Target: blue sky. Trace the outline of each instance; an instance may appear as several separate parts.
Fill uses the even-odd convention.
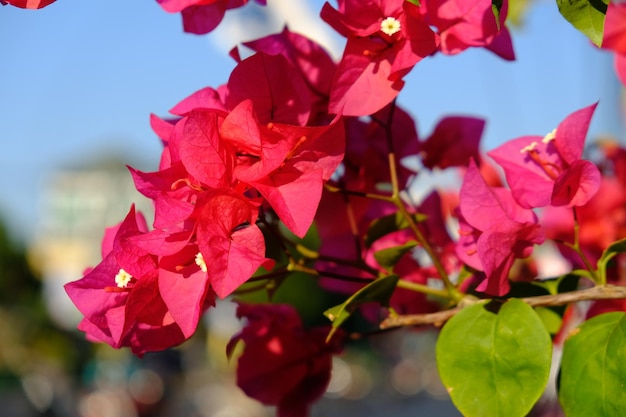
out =
[[[224,53],[235,44],[238,35],[226,30],[204,36],[183,34],[179,16],[164,13],[154,0],[99,0],[79,1],[59,0],[38,12],[0,6],[0,158],[0,213],[14,236],[20,239],[31,239],[37,224],[37,206],[43,180],[53,169],[87,164],[105,154],[120,155],[141,170],[156,169],[160,151],[159,143],[148,124],[149,113],[166,115],[168,109],[191,92],[206,86],[217,86],[226,82],[234,62]],[[420,135],[427,136],[438,118],[451,114],[467,114],[485,117],[488,121],[482,148],[487,150],[508,139],[528,134],[544,134],[553,129],[562,118],[573,111],[600,100],[592,126],[592,134],[609,133],[623,138],[624,127],[621,120],[620,87],[612,71],[610,54],[596,49],[559,16],[554,2],[536,1],[523,28],[513,33],[518,62],[508,63],[483,50],[473,50],[454,57],[440,56],[424,60],[406,77],[407,85],[400,95],[399,102],[416,117]],[[303,18],[307,13],[297,9],[289,26],[294,31],[305,31]],[[321,1],[306,2],[312,9],[319,10]],[[259,18],[259,11],[246,11],[249,19]],[[273,19],[273,27],[278,28],[283,24]],[[234,24],[233,30],[249,25]]]

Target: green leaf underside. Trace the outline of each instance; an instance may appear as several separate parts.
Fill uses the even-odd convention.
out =
[[[343,303],[330,308],[323,313],[332,323],[332,329],[328,336],[329,341],[334,333],[350,316],[357,307],[367,302],[377,302],[384,306],[389,306],[389,300],[395,289],[399,278],[398,275],[393,274],[388,276],[377,279],[371,282],[352,295]]]
[[[561,15],[577,29],[584,34],[597,46],[601,46],[603,36],[605,16],[609,0],[557,0],[557,4]]]
[[[606,270],[609,263],[611,259],[619,253],[623,253],[626,252],[626,238],[622,239],[613,243],[604,250],[600,258],[597,263],[598,271],[605,283],[606,281]]]
[[[623,416],[626,412],[626,312],[612,312],[593,317],[581,325],[565,342],[561,366],[560,386],[559,399],[566,415],[570,417],[584,416],[605,417]]]
[[[495,302],[476,304],[463,309],[444,326],[438,340],[436,350],[438,367],[441,378],[457,408],[466,416],[514,417],[526,415],[544,391],[549,375],[551,360],[552,343],[549,334],[533,309],[521,300],[511,299],[501,305],[498,313],[492,312]]]
[[[381,267],[389,269],[396,265],[400,258],[407,253],[417,246],[417,241],[410,241],[402,245],[388,248],[377,251],[374,253],[374,257],[377,262]]]

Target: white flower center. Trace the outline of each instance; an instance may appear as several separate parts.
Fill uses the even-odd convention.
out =
[[[381,31],[386,34],[386,35],[391,36],[400,31],[401,27],[400,21],[393,17],[388,17],[384,19],[383,19],[381,23]]]
[[[555,139],[556,133],[556,128],[555,128],[545,136],[542,140],[543,143],[547,143]]]
[[[198,252],[195,257],[195,262],[200,268],[202,272],[207,272],[207,268],[203,255],[199,252]]]
[[[121,267],[115,277],[115,281],[118,287],[121,288],[126,288],[131,280],[132,279],[132,275],[131,275],[123,269]]]
[[[533,142],[526,146],[520,150],[520,153],[524,154],[525,153],[533,151],[537,146],[539,144],[535,141],[533,141]]]

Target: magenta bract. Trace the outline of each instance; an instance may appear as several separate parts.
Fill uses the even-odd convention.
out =
[[[497,187],[489,187],[481,176],[476,165],[472,159],[466,172],[460,192],[460,211],[463,219],[470,228],[461,228],[461,238],[457,246],[457,252],[462,259],[467,259],[467,263],[479,269],[485,272],[486,278],[477,289],[490,295],[501,296],[507,294],[510,288],[508,274],[515,258],[522,258],[530,255],[533,245],[543,243],[545,236],[536,216],[531,210],[521,207],[513,198],[509,190]],[[473,260],[467,258],[473,256]]]
[[[596,103],[573,113],[560,123],[556,130],[543,137],[537,136],[527,136],[510,141],[487,153],[503,168],[514,197],[520,205],[527,208],[542,207],[548,205],[582,206],[594,195],[600,185],[600,173],[592,162],[581,160],[588,128]]]

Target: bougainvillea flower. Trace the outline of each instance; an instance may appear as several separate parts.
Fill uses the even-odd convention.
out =
[[[509,190],[503,188],[489,187],[482,178],[473,159],[466,172],[460,192],[460,210],[463,220],[471,229],[461,229],[461,238],[457,247],[457,252],[463,261],[468,257],[475,258],[465,263],[485,272],[486,278],[477,289],[490,295],[502,296],[509,292],[510,286],[508,279],[509,271],[515,259],[529,257],[534,244],[544,243],[545,237],[542,227],[537,223],[537,218],[533,211],[519,206],[513,198]]]
[[[102,245],[112,249],[101,263],[87,273],[82,279],[66,284],[65,288],[69,296],[84,316],[78,328],[85,331],[89,339],[105,342],[116,348],[127,346],[138,356],[148,351],[162,350],[179,344],[189,337],[197,325],[199,313],[194,317],[187,315],[183,318],[187,332],[183,332],[173,316],[162,295],[157,257],[134,245],[130,238],[146,232],[145,220],[137,215],[132,207],[125,219],[117,228],[107,229],[107,235],[115,233],[113,241],[106,235]],[[202,300],[196,300],[202,309],[213,303],[205,284],[195,291],[202,291]],[[185,298],[184,294],[177,293],[169,295]],[[194,306],[186,305],[193,312]]]
[[[398,161],[410,156],[416,155],[419,149],[418,135],[414,119],[400,107],[389,105],[372,115],[370,119],[362,118],[346,118],[346,155],[343,161],[345,171],[341,178],[342,184],[349,189],[370,192],[375,190],[376,185],[383,183],[389,184],[391,179],[388,167],[389,148],[386,136],[390,133],[393,151]],[[408,169],[400,163],[397,170],[398,181],[401,186],[406,185],[410,177],[414,175],[414,171]],[[391,128],[390,132],[381,124],[389,122]]]
[[[225,298],[250,277],[260,267],[273,268],[273,261],[265,257],[265,242],[261,231],[255,223],[258,215],[259,199],[246,198],[229,188],[207,190],[197,194],[193,205],[194,211],[180,228],[169,227],[167,231],[156,229],[131,238],[132,245],[161,257],[159,262],[161,278],[171,280],[171,285],[180,288],[189,286],[188,297],[193,293],[198,297],[204,293],[203,288],[208,284],[219,298]],[[201,264],[202,276],[194,276],[186,268],[194,264]],[[186,274],[185,282],[176,282],[174,277]],[[163,294],[166,303],[170,306],[169,299]],[[194,267],[192,273],[198,273],[199,269]],[[199,289],[200,293],[194,293],[193,288]],[[170,265],[169,269],[162,265]],[[202,261],[209,258],[210,262]]]
[[[191,112],[178,123],[183,127],[180,135],[172,135],[169,145],[173,160],[179,158],[188,173],[205,187],[212,188],[228,187],[232,185],[232,172],[234,165],[234,153],[222,139],[219,134],[219,124],[225,115],[223,111],[198,109]]]
[[[537,136],[526,136],[509,141],[488,153],[505,171],[506,178],[515,198],[521,206],[528,208],[541,207],[548,205],[561,206],[582,206],[597,192],[601,178],[599,170],[591,161],[581,160],[588,127],[597,104],[593,104],[569,115],[560,123],[556,130],[543,137]]]
[[[402,77],[411,70],[416,63],[436,50],[440,39],[421,18],[418,6],[404,0],[338,0],[338,10],[325,3],[320,16],[338,32],[347,38],[347,43],[333,82],[330,99],[329,112],[338,114],[362,116],[374,113],[392,101],[403,87]]]
[[[0,4],[5,5],[12,5],[20,8],[27,9],[40,9],[47,6],[57,0],[1,0]]]
[[[211,287],[220,298],[225,298],[249,278],[256,270],[262,266],[269,270],[273,267],[274,261],[265,257],[265,241],[262,233],[255,223],[258,215],[258,203],[227,189],[221,190],[217,189],[206,193],[198,202],[195,215],[197,219],[197,238],[198,246],[203,258],[211,261],[205,263]]]
[[[175,105],[169,112],[172,114],[180,116],[185,116],[192,111],[198,109],[210,109],[227,111],[224,102],[224,98],[221,94],[225,94],[225,88],[218,88],[217,90],[210,87],[205,87],[193,93]]]
[[[295,69],[283,55],[270,55],[259,52],[240,62],[232,71],[227,86],[226,107],[233,110],[242,100],[252,100],[257,117],[263,123],[276,122],[300,125],[305,125],[309,119],[311,108],[311,95],[310,90],[299,71]]]
[[[269,55],[282,55],[288,62],[300,75],[310,90],[312,112],[309,124],[317,124],[316,115],[326,116],[333,75],[337,66],[327,51],[314,41],[302,35],[292,32],[286,26],[281,33],[270,35],[254,41],[244,43],[245,46],[257,52],[262,52]]]
[[[611,50],[615,53],[615,68],[618,76],[622,84],[626,85],[626,25],[623,23],[626,22],[626,3],[622,2],[611,1],[608,5],[604,26],[603,40],[601,48]]]
[[[312,403],[322,396],[330,380],[332,365],[332,355],[339,352],[341,348],[341,332],[337,332],[330,342],[326,343],[326,338],[330,330],[329,326],[305,329],[296,311],[291,305],[247,304],[241,303],[237,310],[237,317],[247,319],[247,323],[243,330],[232,338],[227,348],[227,355],[231,355],[236,344],[240,341],[245,342],[245,347],[238,359],[237,370],[237,385],[249,396],[265,404],[277,406],[277,416],[282,417],[306,417]]]
[[[247,0],[156,0],[164,10],[170,13],[182,13],[184,31],[189,33],[200,34],[205,34],[210,32],[217,27],[224,17],[226,10],[241,7],[249,1]],[[258,4],[265,5],[265,0],[256,0]]]
[[[194,210],[195,201],[198,193],[192,185],[197,182],[192,180],[180,161],[170,167],[153,173],[145,173],[129,167],[132,176],[137,190],[142,194],[154,201],[155,215],[153,226],[156,228],[163,229],[171,227],[184,221],[190,217]]]
[[[319,94],[327,94],[330,90],[333,75],[336,65],[332,58],[324,48],[314,41],[300,34],[291,32],[286,26],[281,33],[270,35],[260,39],[244,43],[244,45],[255,51],[271,55],[282,55],[296,69],[297,69],[308,84],[311,89]]]
[[[504,0],[499,15],[499,23],[494,15],[491,0],[478,0],[474,1],[458,0],[423,0],[421,4],[421,10],[428,24],[436,27],[441,40],[438,48],[443,54],[453,55],[461,52],[470,47],[485,47],[505,59],[510,60],[515,59],[510,35],[505,25],[508,7],[508,2]]]
[[[222,138],[234,148],[246,154],[248,164],[241,163],[234,169],[234,175],[238,180],[255,188],[265,198],[288,228],[298,236],[304,236],[311,225],[320,200],[324,181],[328,180],[343,159],[345,143],[345,132],[341,118],[337,118],[327,126],[307,127],[288,125],[277,123],[262,124],[257,120],[251,100],[245,100],[229,113],[220,128]]]
[[[201,314],[214,304],[215,292],[210,283],[210,277],[205,270],[206,263],[201,255],[197,246],[190,243],[181,250],[173,255],[161,257],[159,261],[158,290],[173,320],[179,327],[185,339],[190,338],[196,331]]]
[[[438,123],[433,132],[420,146],[420,150],[422,157],[422,162],[425,167],[432,169],[435,167],[443,169],[454,166],[461,167],[465,167],[470,159],[477,159],[479,156],[479,145],[485,123],[483,119],[470,117],[452,116],[441,119]]]

